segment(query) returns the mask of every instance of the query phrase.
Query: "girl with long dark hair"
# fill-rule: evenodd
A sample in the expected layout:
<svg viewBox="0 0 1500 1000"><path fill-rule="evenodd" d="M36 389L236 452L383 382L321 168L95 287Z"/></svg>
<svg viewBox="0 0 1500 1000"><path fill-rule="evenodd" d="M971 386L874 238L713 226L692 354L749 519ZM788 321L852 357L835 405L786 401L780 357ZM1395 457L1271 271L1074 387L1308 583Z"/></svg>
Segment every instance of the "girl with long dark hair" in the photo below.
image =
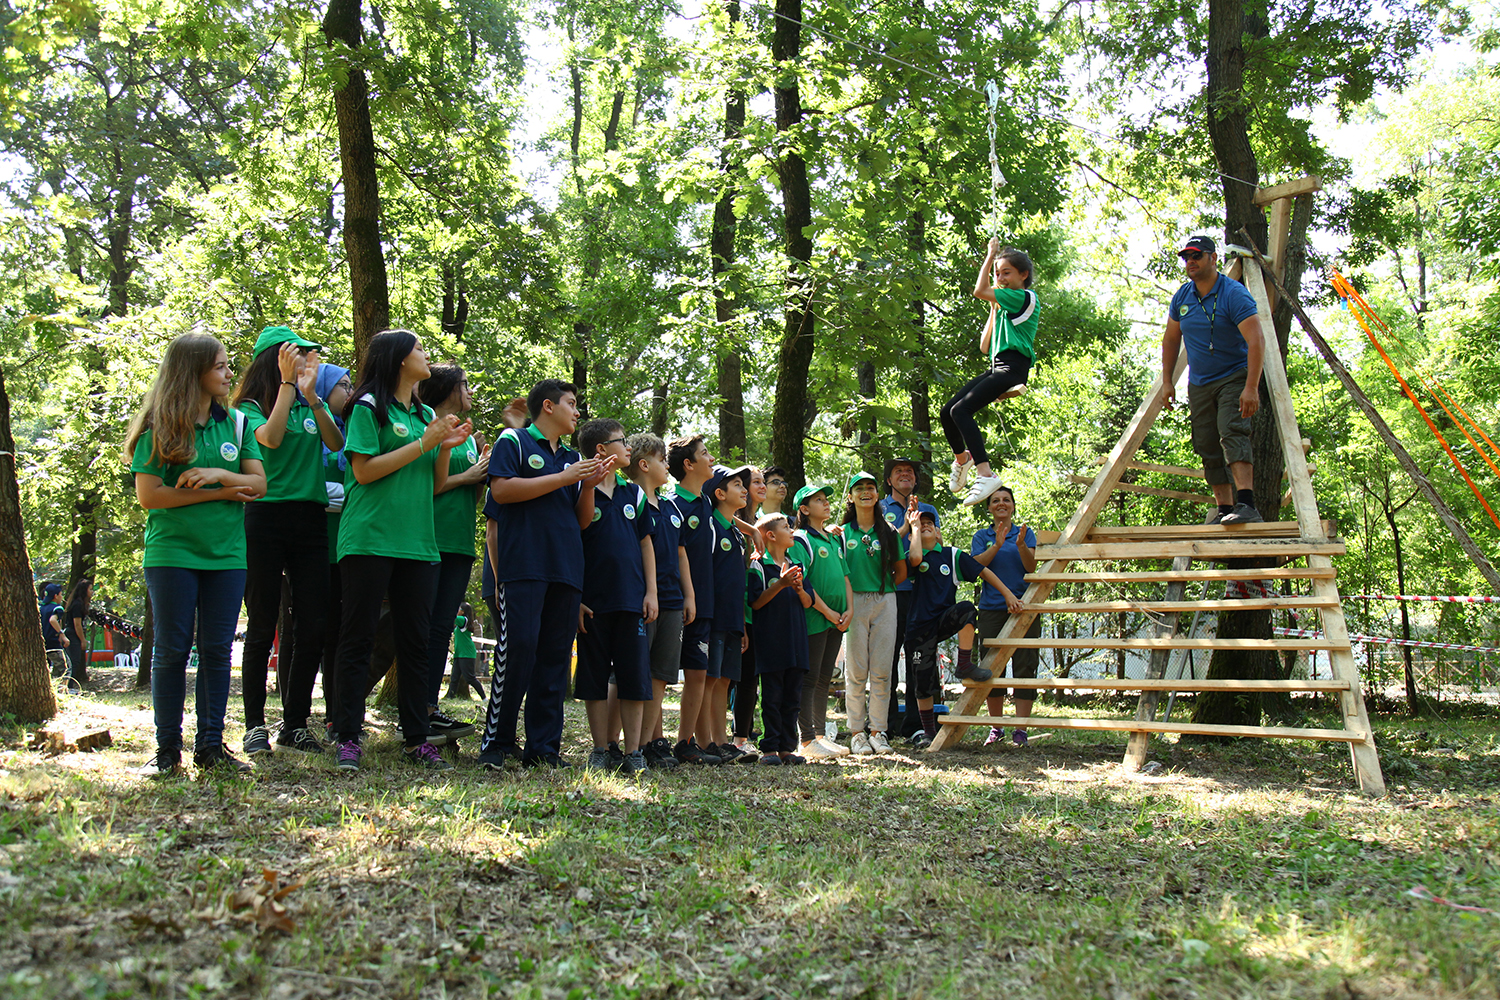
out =
<svg viewBox="0 0 1500 1000"><path fill-rule="evenodd" d="M245 510L247 570L244 598L247 622L241 669L246 732L242 748L249 757L273 752L265 712L268 661L282 606L283 573L290 588L290 643L280 653L291 658L281 671L282 724L275 746L299 753L321 753L324 746L308 727L313 689L322 652L328 600L326 491L322 458L323 448L342 449L344 437L316 388L320 345L301 337L285 325L264 328L255 345L253 359L236 393L234 404L246 417L263 454L267 480L266 495Z"/></svg>
<svg viewBox="0 0 1500 1000"><path fill-rule="evenodd" d="M339 530L340 571L343 588L343 617L337 663L337 764L343 770L359 770L367 674L382 602L389 598L398 668L398 705L406 761L429 770L452 769L427 739L427 661L432 608L439 556L434 530L433 497L446 484L451 451L468 440L473 427L452 414L440 419L416 397L415 387L431 375L426 353L414 332L397 329L376 334L367 348L361 380L345 407L345 453L349 468Z"/></svg>
<svg viewBox="0 0 1500 1000"><path fill-rule="evenodd" d="M195 764L201 769L249 770L224 749L222 737L230 681L232 644L245 584L246 550L243 504L263 496L266 486L259 445L240 414L226 408L232 376L224 346L212 336L192 334L178 337L168 345L158 373L126 435L121 455L133 472L138 503L148 511L143 566L154 615L152 691L157 751L140 773L155 777L180 773L187 659L197 639Z"/></svg>
<svg viewBox="0 0 1500 1000"><path fill-rule="evenodd" d="M70 664L70 679L80 687L86 684L88 679L88 656L91 651L84 649L85 622L88 616L93 595L93 582L88 578L81 578L73 587L67 599L64 617L65 633L70 641L66 647Z"/></svg>
<svg viewBox="0 0 1500 1000"><path fill-rule="evenodd" d="M852 754L889 753L891 749L885 730L889 716L893 659L898 619L896 589L906 578L903 539L880 513L877 481L871 473L860 471L849 478L842 540L852 597L845 665L845 690Z"/></svg>
<svg viewBox="0 0 1500 1000"><path fill-rule="evenodd" d="M845 630L849 627L852 596L842 543L825 528L833 512L827 495L833 487L809 483L797 492L793 502L799 519L794 544L787 557L802 567L813 596L812 606L806 610L810 669L802 687L798 719L802 754L810 759L848 755L849 749L824 734L831 680Z"/></svg>

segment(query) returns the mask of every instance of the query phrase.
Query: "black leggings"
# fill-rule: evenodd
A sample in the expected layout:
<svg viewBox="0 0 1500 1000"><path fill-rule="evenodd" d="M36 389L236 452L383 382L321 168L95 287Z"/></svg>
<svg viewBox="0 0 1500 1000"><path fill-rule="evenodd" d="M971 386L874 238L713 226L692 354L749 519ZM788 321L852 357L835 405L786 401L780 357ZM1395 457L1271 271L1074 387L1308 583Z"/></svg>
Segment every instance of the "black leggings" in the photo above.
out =
<svg viewBox="0 0 1500 1000"><path fill-rule="evenodd" d="M400 723L406 747L415 747L427 739L427 660L431 607L437 583L438 563L351 553L339 561L343 587L343 617L338 655L337 706L335 721L339 741L359 740L363 726L368 672L383 602L388 599L393 628L397 668L397 698Z"/></svg>
<svg viewBox="0 0 1500 1000"><path fill-rule="evenodd" d="M992 369L967 382L940 410L940 420L946 438L955 455L968 451L975 464L987 463L989 459L982 434L974 418L975 413L1015 387L1026 383L1032 361L1019 351L1007 350L997 354Z"/></svg>
<svg viewBox="0 0 1500 1000"><path fill-rule="evenodd" d="M281 613L284 572L291 585L293 641L289 650L290 669L278 668L287 680L280 688L285 728L289 730L305 727L311 708L311 695L323 649L329 580L327 569L327 516L321 504L302 502L249 503L245 516L247 573L244 600L247 615L246 638L242 658L242 693L246 727L263 726L269 653Z"/></svg>

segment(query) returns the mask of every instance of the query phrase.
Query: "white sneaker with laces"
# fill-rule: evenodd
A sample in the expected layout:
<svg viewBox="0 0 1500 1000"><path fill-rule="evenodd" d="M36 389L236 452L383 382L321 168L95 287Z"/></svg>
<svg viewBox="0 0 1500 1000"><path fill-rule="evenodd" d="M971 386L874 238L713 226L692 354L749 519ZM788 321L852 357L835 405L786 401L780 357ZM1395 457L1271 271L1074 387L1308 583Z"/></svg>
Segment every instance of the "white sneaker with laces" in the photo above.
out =
<svg viewBox="0 0 1500 1000"><path fill-rule="evenodd" d="M870 734L869 741L869 745L873 754L886 754L893 751L883 731L877 731Z"/></svg>
<svg viewBox="0 0 1500 1000"><path fill-rule="evenodd" d="M820 736L814 741L821 744L830 756L836 757L850 754L850 749L834 740L824 736Z"/></svg>
<svg viewBox="0 0 1500 1000"><path fill-rule="evenodd" d="M826 748L819 738L801 744L800 755L808 759L828 759L837 755Z"/></svg>
<svg viewBox="0 0 1500 1000"><path fill-rule="evenodd" d="M962 501L963 505L976 505L984 503L1002 484L998 476L980 476L974 480Z"/></svg>
<svg viewBox="0 0 1500 1000"><path fill-rule="evenodd" d="M873 752L870 739L864 732L858 732L852 737L850 749L851 753L855 755L868 755Z"/></svg>
<svg viewBox="0 0 1500 1000"><path fill-rule="evenodd" d="M949 485L952 492L959 494L963 492L968 478L969 471L973 466L973 461L962 461L955 456L951 469Z"/></svg>

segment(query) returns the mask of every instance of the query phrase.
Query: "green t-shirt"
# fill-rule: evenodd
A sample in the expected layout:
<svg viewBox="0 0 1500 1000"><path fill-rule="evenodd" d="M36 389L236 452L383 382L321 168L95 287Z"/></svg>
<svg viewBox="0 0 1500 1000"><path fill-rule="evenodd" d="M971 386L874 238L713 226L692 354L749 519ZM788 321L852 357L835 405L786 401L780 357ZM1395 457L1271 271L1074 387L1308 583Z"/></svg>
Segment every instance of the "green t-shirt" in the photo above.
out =
<svg viewBox="0 0 1500 1000"><path fill-rule="evenodd" d="M326 505L326 489L324 483L321 434L312 408L299 400L293 402L288 415L286 429L281 445L273 449L260 444L267 480L267 493L259 502L311 502ZM248 422L246 433L251 434L268 422L256 402L247 400L240 408Z"/></svg>
<svg viewBox="0 0 1500 1000"><path fill-rule="evenodd" d="M895 592L895 584L892 575L886 568L886 553L875 525L867 532L860 529L856 522L843 525L843 550L851 585L855 593L878 593ZM904 540L897 536L897 558L904 558L906 551Z"/></svg>
<svg viewBox="0 0 1500 1000"><path fill-rule="evenodd" d="M459 615L455 620L453 640L453 654L455 658L468 658L472 659L477 656L476 645L467 628L467 618Z"/></svg>
<svg viewBox="0 0 1500 1000"><path fill-rule="evenodd" d="M174 567L201 570L245 569L244 503L238 501L208 501L176 508L148 510L143 567ZM152 460L153 431L146 429L136 444L130 472L159 476L165 485L174 487L180 474L191 468L219 468L239 473L245 460L261 461L261 452L243 417L214 403L207 423L196 428L194 462L184 465L162 464ZM205 492L223 488L216 484L205 488Z"/></svg>
<svg viewBox="0 0 1500 1000"><path fill-rule="evenodd" d="M845 582L848 572L842 546L837 538L830 536L818 536L807 530L798 530L787 557L789 561L801 567L815 594L821 597L829 609L840 614L847 610ZM834 626L814 607L805 608L808 635L815 635Z"/></svg>
<svg viewBox="0 0 1500 1000"><path fill-rule="evenodd" d="M1036 294L1028 289L1011 289L997 286L992 289L995 296L996 310L996 329L990 340L989 354L987 360L992 366L997 355L1004 350L1015 350L1035 361L1034 341L1037 332L1040 306Z"/></svg>
<svg viewBox="0 0 1500 1000"><path fill-rule="evenodd" d="M476 540L476 529L479 489L473 486L461 486L434 496L435 537L439 552L473 556L477 555ZM472 437L450 453L448 474L452 476L465 472L478 460L478 449Z"/></svg>
<svg viewBox="0 0 1500 1000"><path fill-rule="evenodd" d="M338 552L340 560L351 555L369 555L434 562L440 560L434 533L433 505L434 463L440 449L435 447L398 470L371 483L361 485L353 473L352 455L378 456L417 442L434 412L414 399L409 409L392 400L387 409L388 424L380 427L373 409L373 398L367 394L354 406L347 421L345 453L352 458L346 479L346 497L339 528Z"/></svg>

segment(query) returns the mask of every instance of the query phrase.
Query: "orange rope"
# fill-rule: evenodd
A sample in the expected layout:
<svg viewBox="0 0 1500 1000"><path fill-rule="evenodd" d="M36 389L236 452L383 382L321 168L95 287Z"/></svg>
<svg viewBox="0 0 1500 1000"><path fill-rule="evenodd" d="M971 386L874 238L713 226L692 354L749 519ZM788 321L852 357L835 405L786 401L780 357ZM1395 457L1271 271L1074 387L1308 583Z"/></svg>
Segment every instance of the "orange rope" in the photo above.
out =
<svg viewBox="0 0 1500 1000"><path fill-rule="evenodd" d="M1460 414L1464 417L1467 422L1479 435L1496 455L1500 458L1500 449L1495 444L1484 432L1462 406L1453 399L1439 383L1437 387Z"/></svg>
<svg viewBox="0 0 1500 1000"><path fill-rule="evenodd" d="M1332 282L1336 291L1350 304L1357 307L1350 310L1406 395L1421 415L1438 441L1473 493L1499 530L1500 519L1491 508L1463 465L1395 365L1365 319L1365 312L1377 323L1383 324L1359 294L1339 272L1332 270Z"/></svg>

